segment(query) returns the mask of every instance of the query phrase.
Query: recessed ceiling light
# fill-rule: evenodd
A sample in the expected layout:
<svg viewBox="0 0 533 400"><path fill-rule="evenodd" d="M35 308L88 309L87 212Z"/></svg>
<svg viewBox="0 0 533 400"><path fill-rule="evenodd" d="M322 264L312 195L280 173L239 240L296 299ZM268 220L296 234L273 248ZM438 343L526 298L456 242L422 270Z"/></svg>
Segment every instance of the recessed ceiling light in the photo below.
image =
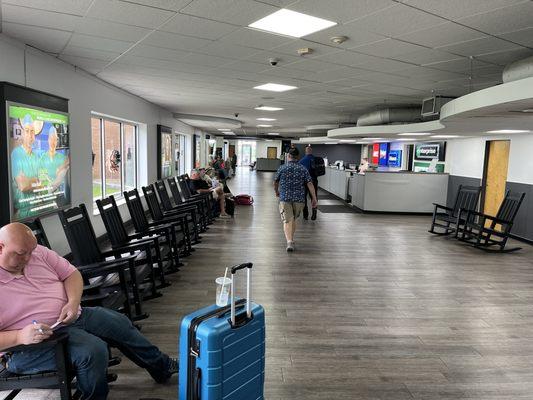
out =
<svg viewBox="0 0 533 400"><path fill-rule="evenodd" d="M324 144L331 145L337 144L337 142L327 142Z"/></svg>
<svg viewBox="0 0 533 400"><path fill-rule="evenodd" d="M521 133L527 133L531 131L529 130L517 130L507 129L504 129L500 130L496 130L488 131L485 133L498 134L504 134Z"/></svg>
<svg viewBox="0 0 533 400"><path fill-rule="evenodd" d="M415 141L419 139L414 138L399 138L394 140L399 141Z"/></svg>
<svg viewBox="0 0 533 400"><path fill-rule="evenodd" d="M430 137L435 138L446 139L453 138L457 138L460 136L458 135L434 135Z"/></svg>
<svg viewBox="0 0 533 400"><path fill-rule="evenodd" d="M227 128L219 128L216 130L221 131L231 131L231 129Z"/></svg>
<svg viewBox="0 0 533 400"><path fill-rule="evenodd" d="M222 133L225 135L236 135L234 132L230 131L226 131Z"/></svg>
<svg viewBox="0 0 533 400"><path fill-rule="evenodd" d="M281 9L249 25L249 27L265 31L299 38L324 29L325 29L338 24L335 22L286 9Z"/></svg>
<svg viewBox="0 0 533 400"><path fill-rule="evenodd" d="M338 142L343 143L355 143L358 141L354 139L350 140L344 139L342 139Z"/></svg>
<svg viewBox="0 0 533 400"><path fill-rule="evenodd" d="M268 128L273 126L274 125L264 124L255 125L258 127L261 128Z"/></svg>
<svg viewBox="0 0 533 400"><path fill-rule="evenodd" d="M271 132L267 133L267 135L274 136L279 136L280 134L281 133L274 132Z"/></svg>
<svg viewBox="0 0 533 400"><path fill-rule="evenodd" d="M272 118L257 118L258 121L276 121L276 119Z"/></svg>
<svg viewBox="0 0 533 400"><path fill-rule="evenodd" d="M270 111L279 111L284 110L283 108L279 107L263 106L261 105L254 108L255 110Z"/></svg>
<svg viewBox="0 0 533 400"><path fill-rule="evenodd" d="M374 138L370 137L371 138L362 138L362 140L368 140L372 141L373 139L373 141L380 140L385 140L382 138L378 137Z"/></svg>
<svg viewBox="0 0 533 400"><path fill-rule="evenodd" d="M431 135L431 133L413 132L415 133L403 133L397 134L400 136L422 136Z"/></svg>
<svg viewBox="0 0 533 400"><path fill-rule="evenodd" d="M280 84L272 83L268 83L258 86L254 87L254 89L269 91L279 92L283 92L296 89L298 88L294 86Z"/></svg>

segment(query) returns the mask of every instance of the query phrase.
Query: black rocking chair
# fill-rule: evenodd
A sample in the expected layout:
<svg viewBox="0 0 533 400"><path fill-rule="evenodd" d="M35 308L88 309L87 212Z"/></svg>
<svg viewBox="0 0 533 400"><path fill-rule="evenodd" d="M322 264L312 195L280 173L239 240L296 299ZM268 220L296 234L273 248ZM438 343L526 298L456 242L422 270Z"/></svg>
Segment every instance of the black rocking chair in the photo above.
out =
<svg viewBox="0 0 533 400"><path fill-rule="evenodd" d="M477 207L481 191L481 187L467 186L460 185L453 208L448 207L439 204L433 203L435 207L434 209L431 226L428 232L439 235L447 235L451 233L457 233L457 227L464 223L460 218L460 210L467 211L475 211ZM435 228L444 229L440 232L436 231Z"/></svg>
<svg viewBox="0 0 533 400"><path fill-rule="evenodd" d="M505 248L508 239L510 235L514 220L525 197L525 193L512 193L508 190L503 200L495 217L482 213L474 211L467 211L466 213L464 226L459 228L458 235L460 240L471 244L475 247L488 252L512 252L522 249L519 247L510 248Z"/></svg>

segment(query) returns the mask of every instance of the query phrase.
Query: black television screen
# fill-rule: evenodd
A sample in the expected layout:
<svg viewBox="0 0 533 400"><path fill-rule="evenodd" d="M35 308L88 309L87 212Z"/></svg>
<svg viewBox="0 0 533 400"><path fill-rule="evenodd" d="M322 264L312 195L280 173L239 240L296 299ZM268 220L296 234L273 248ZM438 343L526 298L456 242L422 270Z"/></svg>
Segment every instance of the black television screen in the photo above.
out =
<svg viewBox="0 0 533 400"><path fill-rule="evenodd" d="M70 162L69 139L69 115L56 111L51 111L26 105L7 102L7 119L10 189L10 217L12 221L17 221L31 219L52 212L70 205Z"/></svg>

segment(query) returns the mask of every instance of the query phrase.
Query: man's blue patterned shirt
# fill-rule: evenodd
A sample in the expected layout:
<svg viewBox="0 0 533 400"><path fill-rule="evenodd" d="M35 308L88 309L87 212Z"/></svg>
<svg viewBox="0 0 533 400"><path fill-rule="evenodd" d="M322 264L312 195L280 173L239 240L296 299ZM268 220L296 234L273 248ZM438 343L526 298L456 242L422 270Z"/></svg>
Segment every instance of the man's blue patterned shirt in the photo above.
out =
<svg viewBox="0 0 533 400"><path fill-rule="evenodd" d="M289 162L279 167L279 168L275 176L275 181L279 182L279 187L280 201L285 202L298 202L305 203L306 190L305 187L307 183L312 181L311 177L307 169L296 161L289 161Z"/></svg>

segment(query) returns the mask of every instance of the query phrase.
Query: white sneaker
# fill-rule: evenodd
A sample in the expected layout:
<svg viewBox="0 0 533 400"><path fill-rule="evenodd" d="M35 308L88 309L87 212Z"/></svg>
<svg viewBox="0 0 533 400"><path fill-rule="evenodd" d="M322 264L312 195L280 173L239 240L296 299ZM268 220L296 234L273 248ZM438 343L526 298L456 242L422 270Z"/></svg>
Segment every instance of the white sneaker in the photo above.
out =
<svg viewBox="0 0 533 400"><path fill-rule="evenodd" d="M286 251L289 252L293 252L294 250L294 242L292 241L291 241L287 242L287 244Z"/></svg>
<svg viewBox="0 0 533 400"><path fill-rule="evenodd" d="M228 214L221 214L220 213L219 218L224 219L231 219L232 217Z"/></svg>

